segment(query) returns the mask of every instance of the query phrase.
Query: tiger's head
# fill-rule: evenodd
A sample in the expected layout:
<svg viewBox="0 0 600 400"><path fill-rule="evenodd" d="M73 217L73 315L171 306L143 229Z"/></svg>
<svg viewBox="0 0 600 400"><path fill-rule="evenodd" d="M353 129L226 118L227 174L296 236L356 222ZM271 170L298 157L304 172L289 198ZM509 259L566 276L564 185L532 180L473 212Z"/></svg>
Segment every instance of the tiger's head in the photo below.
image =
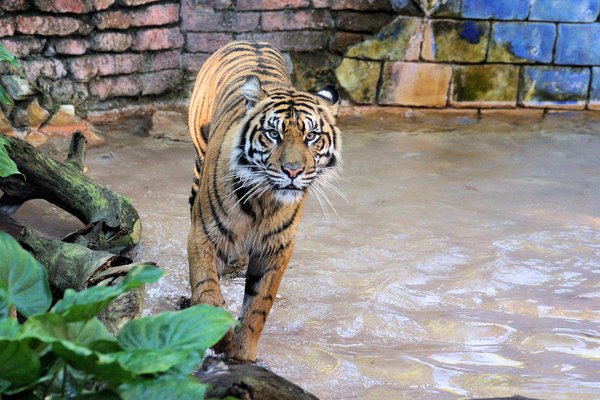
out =
<svg viewBox="0 0 600 400"><path fill-rule="evenodd" d="M241 89L246 102L246 115L243 120L238 143L235 147L232 159L232 168L235 174L250 190L248 198L261 195L270 191L279 202L291 203L301 200L311 187L317 190L330 177L334 175L341 160L341 142L340 131L335 125L335 118L339 105L339 94L332 84L315 94L296 90L292 88L275 89L266 93L256 75L246 80Z"/></svg>

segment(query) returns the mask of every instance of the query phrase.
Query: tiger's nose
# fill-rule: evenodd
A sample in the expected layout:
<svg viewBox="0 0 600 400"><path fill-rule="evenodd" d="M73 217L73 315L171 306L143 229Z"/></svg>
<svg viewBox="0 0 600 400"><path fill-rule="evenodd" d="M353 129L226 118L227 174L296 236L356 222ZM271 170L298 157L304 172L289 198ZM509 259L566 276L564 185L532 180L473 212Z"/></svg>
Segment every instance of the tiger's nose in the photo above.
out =
<svg viewBox="0 0 600 400"><path fill-rule="evenodd" d="M300 164L296 164L286 163L282 165L282 169L289 177L293 179L300 174L304 170Z"/></svg>

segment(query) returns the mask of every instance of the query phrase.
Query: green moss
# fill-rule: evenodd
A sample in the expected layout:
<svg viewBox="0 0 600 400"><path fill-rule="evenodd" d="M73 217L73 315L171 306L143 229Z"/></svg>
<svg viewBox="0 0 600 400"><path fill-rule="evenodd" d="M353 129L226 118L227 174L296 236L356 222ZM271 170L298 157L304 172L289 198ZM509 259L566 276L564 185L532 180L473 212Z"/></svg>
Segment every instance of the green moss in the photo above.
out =
<svg viewBox="0 0 600 400"><path fill-rule="evenodd" d="M512 101L516 101L517 93L518 75L517 68L513 66L486 65L484 66L469 66L457 67L454 78L453 91L453 100L457 102L496 101L501 102Z"/></svg>
<svg viewBox="0 0 600 400"><path fill-rule="evenodd" d="M362 104L371 104L375 102L377 85L380 74L380 63L372 61L365 61L348 58L344 58L341 64L336 68L335 73L337 79L340 85L354 102Z"/></svg>
<svg viewBox="0 0 600 400"><path fill-rule="evenodd" d="M420 42L420 38L422 27L422 23L420 19L414 18L398 18L380 32L376 38L370 39L350 47L347 53L347 57L353 57L370 59L375 60L394 60L417 59L419 54Z"/></svg>

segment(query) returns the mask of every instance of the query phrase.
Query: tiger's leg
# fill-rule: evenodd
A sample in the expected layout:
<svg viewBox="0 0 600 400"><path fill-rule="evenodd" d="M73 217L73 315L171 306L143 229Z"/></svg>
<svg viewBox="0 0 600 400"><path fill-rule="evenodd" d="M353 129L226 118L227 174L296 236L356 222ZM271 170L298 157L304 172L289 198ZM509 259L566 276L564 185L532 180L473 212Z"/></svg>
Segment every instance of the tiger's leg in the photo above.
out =
<svg viewBox="0 0 600 400"><path fill-rule="evenodd" d="M206 304L224 308L225 304L219 281L219 277L216 264L216 251L213 245L206 236L199 222L192 216L192 227L188 239L188 254L190 282L192 295L191 300L191 305ZM213 347L218 354L226 351L233 337L233 332L231 328L220 342Z"/></svg>
<svg viewBox="0 0 600 400"><path fill-rule="evenodd" d="M240 325L236 330L227 355L231 358L242 361L252 361L256 358L259 339L272 306L280 283L291 256L293 247L293 243L287 248L272 256L264 257L251 257L248 266L243 304L240 319Z"/></svg>

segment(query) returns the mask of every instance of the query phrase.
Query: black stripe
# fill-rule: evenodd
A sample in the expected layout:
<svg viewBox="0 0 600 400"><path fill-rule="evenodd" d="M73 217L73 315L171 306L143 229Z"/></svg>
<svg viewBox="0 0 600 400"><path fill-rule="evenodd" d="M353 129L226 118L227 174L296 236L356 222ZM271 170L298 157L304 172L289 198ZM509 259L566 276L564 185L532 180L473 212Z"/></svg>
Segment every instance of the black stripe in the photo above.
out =
<svg viewBox="0 0 600 400"><path fill-rule="evenodd" d="M263 275L246 275L245 292L246 295L251 296L256 296L258 293L258 285L260 281L263 277Z"/></svg>
<svg viewBox="0 0 600 400"><path fill-rule="evenodd" d="M297 205L292 214L291 217L280 226L276 229L264 235L263 236L262 240L265 241L269 239L269 238L273 236L281 233L290 228L294 222L300 207L300 205Z"/></svg>
<svg viewBox="0 0 600 400"><path fill-rule="evenodd" d="M244 213L251 217L253 221L256 221L257 216L252 207L251 203L247 199L243 201L240 200L246 196L249 191L247 187L243 185L240 179L236 177L234 181L234 188L235 186L234 192L237 198L241 208Z"/></svg>

